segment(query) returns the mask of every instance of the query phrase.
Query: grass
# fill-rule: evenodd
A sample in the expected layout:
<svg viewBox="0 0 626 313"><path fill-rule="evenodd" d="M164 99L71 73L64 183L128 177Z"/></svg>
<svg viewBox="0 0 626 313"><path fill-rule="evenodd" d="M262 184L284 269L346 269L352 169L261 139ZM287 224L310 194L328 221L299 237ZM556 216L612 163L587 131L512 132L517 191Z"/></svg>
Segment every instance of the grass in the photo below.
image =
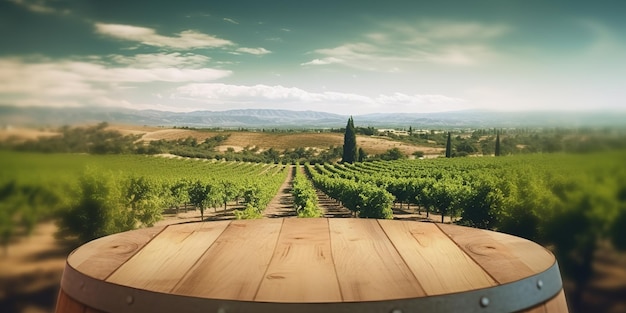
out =
<svg viewBox="0 0 626 313"><path fill-rule="evenodd" d="M147 141L164 139L171 140L183 139L191 137L201 141L214 136L227 134L231 136L217 148L221 150L231 147L238 151L246 147L256 147L263 151L272 148L279 150L306 148L327 149L331 146L339 147L343 145L343 133L319 133L315 132L285 133L258 132L246 131L213 131L182 129L138 127L134 129L130 126L111 126L110 129L116 129L125 133L144 133L143 139ZM409 155L416 151L424 151L426 155L439 155L443 149L416 145L401 142L385 137L357 136L357 144L369 154L380 154L392 148L397 148Z"/></svg>

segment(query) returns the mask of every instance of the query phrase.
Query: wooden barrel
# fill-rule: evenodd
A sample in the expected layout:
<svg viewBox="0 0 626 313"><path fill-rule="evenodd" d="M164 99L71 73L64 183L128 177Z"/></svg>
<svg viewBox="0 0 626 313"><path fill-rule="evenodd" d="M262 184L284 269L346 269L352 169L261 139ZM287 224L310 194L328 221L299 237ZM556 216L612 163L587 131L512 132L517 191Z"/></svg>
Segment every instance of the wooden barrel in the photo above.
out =
<svg viewBox="0 0 626 313"><path fill-rule="evenodd" d="M556 258L547 250L528 240L500 233L451 225L406 221L359 219L304 219L288 218L244 221L225 221L183 224L137 230L97 239L82 246L69 255L63 277L56 312L371 312L568 312Z"/></svg>

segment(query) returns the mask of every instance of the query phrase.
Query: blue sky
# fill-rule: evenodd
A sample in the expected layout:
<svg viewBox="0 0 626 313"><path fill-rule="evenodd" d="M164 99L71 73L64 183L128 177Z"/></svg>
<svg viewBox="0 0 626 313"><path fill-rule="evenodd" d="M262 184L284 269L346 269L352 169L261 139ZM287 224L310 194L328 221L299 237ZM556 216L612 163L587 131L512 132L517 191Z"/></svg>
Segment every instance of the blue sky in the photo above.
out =
<svg viewBox="0 0 626 313"><path fill-rule="evenodd" d="M626 8L621 1L545 1L524 0L442 1L180 1L0 0L0 104L20 106L93 107L97 106L182 111L260 108L321 111L353 115L378 112L433 112L471 109L510 110L626 110Z"/></svg>

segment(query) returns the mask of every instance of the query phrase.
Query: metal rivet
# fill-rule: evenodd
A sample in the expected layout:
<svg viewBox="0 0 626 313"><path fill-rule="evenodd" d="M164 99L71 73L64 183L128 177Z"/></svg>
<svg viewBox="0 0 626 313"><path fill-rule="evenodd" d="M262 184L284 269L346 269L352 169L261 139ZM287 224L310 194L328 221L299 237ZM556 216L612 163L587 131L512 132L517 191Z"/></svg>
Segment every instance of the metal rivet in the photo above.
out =
<svg viewBox="0 0 626 313"><path fill-rule="evenodd" d="M133 304L134 300L134 298L133 297L129 295L129 296L126 297L126 303L129 305Z"/></svg>
<svg viewBox="0 0 626 313"><path fill-rule="evenodd" d="M487 307L490 303L490 302L489 298L485 297L481 297L480 302L481 307Z"/></svg>
<svg viewBox="0 0 626 313"><path fill-rule="evenodd" d="M537 287L538 289L542 289L543 285L544 284L542 280L538 280L537 283Z"/></svg>
<svg viewBox="0 0 626 313"><path fill-rule="evenodd" d="M402 313L402 310L398 309L395 309L390 312L392 313Z"/></svg>

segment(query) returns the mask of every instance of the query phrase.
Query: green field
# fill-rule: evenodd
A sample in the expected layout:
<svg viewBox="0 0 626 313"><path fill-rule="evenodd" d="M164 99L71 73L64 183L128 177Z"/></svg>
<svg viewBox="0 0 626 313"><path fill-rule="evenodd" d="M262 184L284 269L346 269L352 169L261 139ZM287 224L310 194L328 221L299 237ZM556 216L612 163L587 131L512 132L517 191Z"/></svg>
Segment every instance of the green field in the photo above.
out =
<svg viewBox="0 0 626 313"><path fill-rule="evenodd" d="M39 221L52 218L59 219L61 228L67 235L80 237L81 242L112 233L144 226L150 226L160 219L163 209L189 204L201 209L221 207L233 201L246 203L249 207L241 213L243 217L257 217L274 195L288 173L284 165L171 158L140 155L47 154L0 151L1 166L0 177L0 233L2 242L5 246L13 236L31 231Z"/></svg>
<svg viewBox="0 0 626 313"><path fill-rule="evenodd" d="M378 161L349 164L328 163L305 166L315 185L362 217L392 218L390 206L394 202L407 208L450 216L459 224L496 230L528 238L549 247L557 256L562 272L582 287L588 284L593 274L594 255L600 244L611 243L614 248L626 249L626 150L614 150L587 154L534 154L499 157L483 157L417 160ZM236 214L241 218L257 218L285 179L288 169L285 165L174 158L138 155L49 154L0 151L0 232L5 246L12 237L31 231L39 221L53 218L59 220L60 230L84 241L118 231L149 225L158 220L163 209L187 203L199 208L220 207L236 200L247 207ZM312 209L315 202L310 188L300 175L294 194L300 201L299 210Z"/></svg>

